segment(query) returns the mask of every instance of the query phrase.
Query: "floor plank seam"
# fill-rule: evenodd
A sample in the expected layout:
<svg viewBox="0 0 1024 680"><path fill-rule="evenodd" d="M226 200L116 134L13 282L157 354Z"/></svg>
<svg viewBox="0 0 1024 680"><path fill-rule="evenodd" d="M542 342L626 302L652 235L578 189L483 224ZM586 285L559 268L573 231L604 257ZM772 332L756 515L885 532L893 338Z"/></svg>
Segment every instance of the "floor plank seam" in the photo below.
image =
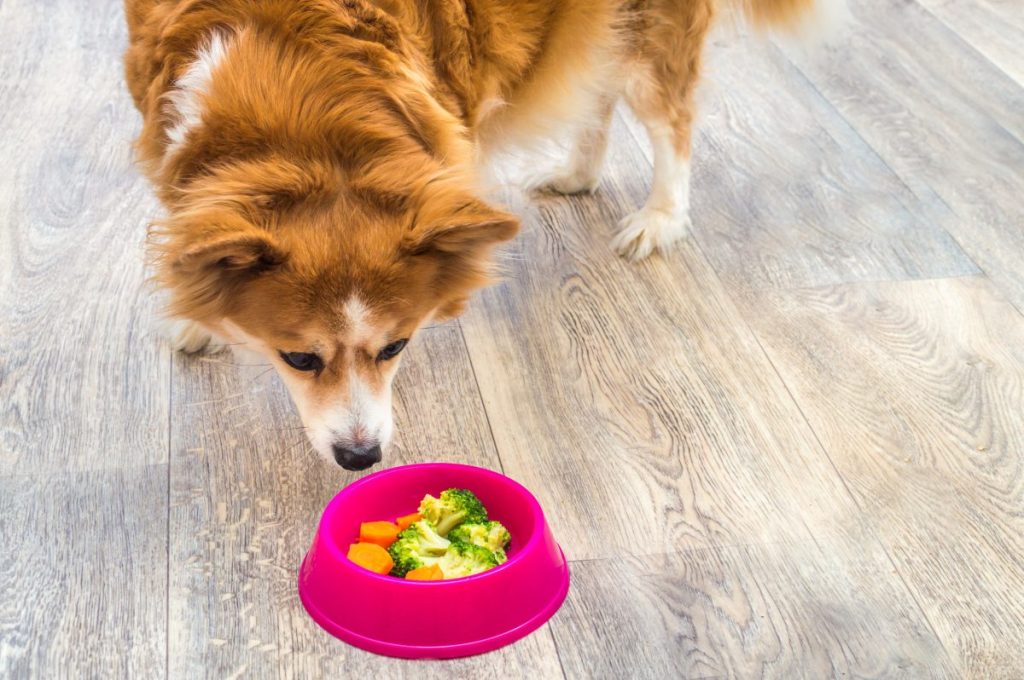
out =
<svg viewBox="0 0 1024 680"><path fill-rule="evenodd" d="M917 0L914 0L914 5L929 16L958 42L1008 80L1020 89L1024 89L1024 83L1019 82L1016 78L1005 70L1002 66L995 62L984 53L979 50L947 21ZM1024 143L1024 139L1015 133L1008 131L997 121L993 121L998 127L1009 135Z"/></svg>
<svg viewBox="0 0 1024 680"><path fill-rule="evenodd" d="M165 535L166 544L165 581L165 618L166 622L165 635L165 679L169 679L169 665L171 633L170 581L171 567L171 538L170 534L172 463L172 444L174 381L175 352L171 350L168 357L168 413L167 446L166 497L166 512Z"/></svg>
<svg viewBox="0 0 1024 680"><path fill-rule="evenodd" d="M962 280L962 281L981 280L992 282L991 276L979 268L977 273L917 278L907 277L899 277L868 279L859 279L851 281L805 285L773 287L764 289L774 292L783 293L798 293L802 291L816 291L825 290L837 287L850 287L895 284L922 283L932 282L937 283ZM1004 300L1005 296L1000 295L999 299Z"/></svg>
<svg viewBox="0 0 1024 680"><path fill-rule="evenodd" d="M850 490L847 481L838 469L806 415L803 409L744 314L740 314L745 329L757 345L765 359L771 367L777 379L782 386L814 440L820 453L836 475L850 499L861 514L862 528L870 532L870 536L883 551L888 562L896 568L887 546L882 543L872 528L866 524L864 509ZM951 662L955 657L951 655L945 641L939 636L933 623L925 612L921 603L914 592L910 590L902 573L896 569L901 582L917 608L932 634L942 647L947 657ZM736 304L733 294L728 287L724 285L718 270L712 266L701 244L694 239L695 250L705 261L730 303ZM830 108L834 109L841 118L866 145L867 143L849 120L842 116L829 99L816 89L804 73L783 54L781 55L793 66ZM910 189L899 174L869 145L871 150L897 178L900 183ZM636 138L631 126L626 126L634 143L641 151L640 155L652 165L643 148ZM965 251L964 254L986 278L987 275ZM943 229L953 240L963 252L962 246L948 230ZM974 277L942 277L946 278L976 278ZM812 539L816 543L815 537L811 534Z"/></svg>
<svg viewBox="0 0 1024 680"><path fill-rule="evenodd" d="M903 175L894 168L875 146L864 136L853 121L849 119L827 94L823 92L809 75L774 41L769 41L770 48L818 98L850 131L871 155L888 170L901 186L905 188L911 196L923 200L919 193L908 184ZM959 216L946 200L929 184L930 193L940 201L942 205L951 215ZM836 139L828 128L823 128L832 140L841 147L841 140ZM912 212L904 203L900 199L900 205ZM943 228L943 232L948 233L955 242L955 237ZM973 264L977 267L977 263L968 257ZM962 246L956 241L958 247L963 251Z"/></svg>
<svg viewBox="0 0 1024 680"><path fill-rule="evenodd" d="M809 538L801 540L753 541L740 541L699 546L686 547L673 550L638 553L626 553L605 556L567 559L568 564L582 564L630 558L635 559L641 559L655 557L666 557L683 556L709 552L730 551L774 547L797 547L805 545L813 545L817 547L821 547L816 537L809 533Z"/></svg>
<svg viewBox="0 0 1024 680"><path fill-rule="evenodd" d="M803 409L767 351L757 334L751 326L745 315L739 314L743 322L743 327L757 345L762 355L771 367L773 372L799 414L802 422L806 427L813 438L818 450L835 474L849 498L860 513L860 523L862 528L870 533L871 538L883 551L888 562L897 572L901 583L914 603L927 626L932 634L939 643L950 662L955 658L950 653L945 641L939 636L933 623L925 612L921 603L914 592L910 589L902 573L897 569L887 547L880 540L876 534L875 530L866 523L864 510L850 490L847 481L841 473L807 417ZM733 294L728 287L724 285L719 272L716 268L710 265L710 261L700 243L694 238L694 246L697 253L704 259L727 299L732 305L736 304ZM633 142L640 150L640 155L651 165L651 160L644 151L643 145L639 143L631 126L625 125ZM981 273L981 276L988 276L967 253L963 253ZM835 109L832 102L814 88L817 93L829 107ZM846 118L841 118L853 130L857 137L863 139L860 134ZM902 177L890 168L900 183L906 185ZM812 542L821 549L815 536L809 532ZM943 278L977 278L979 275L958 277L940 277ZM949 234L959 248L963 249L953 235ZM736 544L736 548L741 549L747 546L743 544ZM879 160L885 163L885 167L890 167L879 155ZM806 80L806 76L801 70L800 75ZM872 152L878 155L876 150L869 146ZM583 562L588 560L577 560L577 562ZM751 544L752 548L759 544ZM570 565L575 561L570 560Z"/></svg>
<svg viewBox="0 0 1024 680"><path fill-rule="evenodd" d="M995 293L1015 310L1020 317L1024 318L1024 307L1019 306L1011 296L1006 295L996 280L992 279L988 271L978 263L978 261L966 250L955 234L953 234L940 225L944 232L947 233L960 250L964 257L981 272L982 277L991 282ZM969 276L963 276L959 277L942 277L934 279L919 279L922 280L931 280L938 281L944 279L973 278ZM944 199L936 194L941 201L948 207ZM956 212L952 212L953 216L960 217Z"/></svg>
<svg viewBox="0 0 1024 680"><path fill-rule="evenodd" d="M756 343L762 355L771 367L773 372L799 414L803 423L814 438L819 450L828 462L830 467L837 476L847 494L863 516L863 510L851 492L848 485L829 455L822 445L820 439L809 422L805 413L763 345L747 319L745 314L737 313L743 324L743 329ZM729 287L725 285L719 272L711 263L704 249L695 238L694 243L695 250L705 262L726 299L735 307L736 301ZM647 159L649 166L651 161L644 152L631 127L627 125L627 129L635 145L641 149L641 156ZM827 103L831 107L831 102Z"/></svg>
<svg viewBox="0 0 1024 680"><path fill-rule="evenodd" d="M893 558L888 547L875 533L872 528L872 538L879 547L912 601L918 609L923 621L928 625L930 631L941 646L950 664L962 671L962 660L959 656L952 653L943 637L938 634L938 630L925 610L917 595L910 586L904 575Z"/></svg>
<svg viewBox="0 0 1024 680"><path fill-rule="evenodd" d="M784 62L790 66L799 77L850 129L866 146L894 175L912 194L918 195L905 181L903 175L890 165L885 158L860 132L856 125L833 103L832 99L820 89L808 73L792 60L782 47L775 41L769 41L770 48L778 54ZM1024 140L1017 134L1009 130L987 110L981 109L975 109L984 114L987 122L1018 144L1024 146ZM932 191L948 207L948 203L929 185ZM965 43L973 52L978 53L969 44ZM1013 83L1020 89L1020 85L1014 80ZM981 55L984 60L988 62L987 56ZM954 33L955 37L962 42L961 38ZM946 25L942 24L944 28L949 29Z"/></svg>
<svg viewBox="0 0 1024 680"><path fill-rule="evenodd" d="M566 673L564 664L562 660L559 646L554 634L551 620L549 620L546 627L553 644L555 650L556 658L558 661L563 680L568 680L568 677Z"/></svg>
<svg viewBox="0 0 1024 680"><path fill-rule="evenodd" d="M836 116L846 124L852 132L865 146L893 175L903 187L920 200L924 200L920 193L912 188L901 173L889 163L876 147L865 138L857 127L833 102L826 94L821 91L811 77L780 48L777 43L772 42L771 46L794 71ZM985 268L980 265L954 233L939 223L938 228L949 237L959 250L962 256L978 270L992 281L1001 294L1018 313L1024 316L1024 309L1018 306L1014 300L1002 293L1001 289ZM928 182L927 186L932 196L940 202L945 210L953 217L959 219L966 219L948 203L945 197ZM1006 130L989 116L991 121L1004 131ZM1017 140L1017 136L1007 132L1013 138ZM907 208L901 199L900 204ZM911 280L928 280L926 279L907 279ZM631 135L635 134L630 130Z"/></svg>
<svg viewBox="0 0 1024 680"><path fill-rule="evenodd" d="M456 320L466 355L473 376L478 398L485 416L490 437L502 474L505 474L505 470L501 455L500 448L496 439L492 425L489 411L481 389L477 372L461 321Z"/></svg>
<svg viewBox="0 0 1024 680"><path fill-rule="evenodd" d="M836 464L786 381L759 338L744 317L744 322L768 363L800 415L801 420L814 440L816 446L836 475L853 504L860 513L860 528L868 533L872 541L879 546L888 562L898 576L901 583L934 637L940 644L948 660L952 663L959 658L952 655L945 641L938 633L937 629L925 610L917 595L910 587L892 557L888 546L881 541L876 531L867 520L867 513L851 490L846 479Z"/></svg>

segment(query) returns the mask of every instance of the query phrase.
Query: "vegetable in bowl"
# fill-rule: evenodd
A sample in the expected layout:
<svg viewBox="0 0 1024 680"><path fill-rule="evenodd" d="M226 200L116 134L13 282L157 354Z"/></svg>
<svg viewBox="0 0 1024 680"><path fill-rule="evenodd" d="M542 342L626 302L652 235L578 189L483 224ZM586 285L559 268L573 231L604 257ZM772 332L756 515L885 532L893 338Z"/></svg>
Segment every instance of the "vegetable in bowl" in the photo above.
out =
<svg viewBox="0 0 1024 680"><path fill-rule="evenodd" d="M448 538L453 542L460 541L484 548L492 552L497 557L499 565L507 559L504 548L510 543L511 538L508 531L501 523L494 521L487 521L482 523L463 523L449 532Z"/></svg>
<svg viewBox="0 0 1024 680"><path fill-rule="evenodd" d="M446 578L455 578L467 576L483 572L500 564L495 553L475 544L458 541L453 541L438 564Z"/></svg>
<svg viewBox="0 0 1024 680"><path fill-rule="evenodd" d="M436 498L428 493L422 500L416 513L397 518L395 522L366 522L361 525L359 542L351 545L348 559L372 571L410 580L435 580L459 578L481 573L507 561L506 549L512 538L502 523L489 520L484 506L471 491L464 489L447 489ZM384 559L379 552L384 552L388 559Z"/></svg>
<svg viewBox="0 0 1024 680"><path fill-rule="evenodd" d="M439 534L431 523L425 520L420 520L399 534L398 539L387 549L395 563L390 573L395 576L404 577L409 571L438 564L450 546L450 542Z"/></svg>
<svg viewBox="0 0 1024 680"><path fill-rule="evenodd" d="M448 489L440 494L440 498L435 498L428 493L421 501L419 511L423 518L431 522L442 536L446 536L450 530L462 523L478 523L487 521L487 511L477 497L470 491L463 489Z"/></svg>

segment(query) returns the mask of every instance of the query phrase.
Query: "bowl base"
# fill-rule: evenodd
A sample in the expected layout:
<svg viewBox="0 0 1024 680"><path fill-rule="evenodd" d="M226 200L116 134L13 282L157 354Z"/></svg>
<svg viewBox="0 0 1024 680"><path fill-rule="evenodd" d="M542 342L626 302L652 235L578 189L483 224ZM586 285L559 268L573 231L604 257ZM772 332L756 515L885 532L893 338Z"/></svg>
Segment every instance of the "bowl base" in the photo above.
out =
<svg viewBox="0 0 1024 680"><path fill-rule="evenodd" d="M561 549L564 568L560 587L556 594L546 606L530 619L514 628L491 637L449 645L425 646L397 644L364 636L334 623L308 600L303 587L299 588L300 599L307 612L316 623L327 632L346 643L370 652L390 657L412 659L450 659L476 655L493 651L519 640L533 632L549 620L561 606L568 592L570 580L568 564Z"/></svg>

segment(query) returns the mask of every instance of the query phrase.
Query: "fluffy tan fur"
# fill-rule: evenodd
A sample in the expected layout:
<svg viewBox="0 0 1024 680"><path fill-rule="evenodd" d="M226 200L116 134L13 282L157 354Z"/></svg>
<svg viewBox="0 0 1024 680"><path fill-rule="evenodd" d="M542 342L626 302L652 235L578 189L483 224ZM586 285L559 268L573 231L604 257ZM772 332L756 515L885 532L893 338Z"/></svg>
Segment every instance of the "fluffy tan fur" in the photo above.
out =
<svg viewBox="0 0 1024 680"><path fill-rule="evenodd" d="M426 320L459 314L471 292L489 280L491 248L517 233L517 218L481 200L474 182L482 154L491 149L581 127L588 152L577 154L575 174L560 184L569 191L595 186L612 102L623 95L667 151L663 166L672 171L689 157L693 99L703 40L716 12L715 0L145 0L125 0L131 42L125 58L128 86L144 118L137 154L168 212L153 228L150 247L157 281L170 292L170 313L223 334L234 328L275 358L278 351L319 351L328 365L314 382L278 363L291 388L303 378L299 404L327 404L355 375L374 390L387 389L394 366L373 366L369 358L383 343L410 336ZM687 207L667 195L636 223L636 237L625 249L638 255L677 236L649 233ZM788 21L813 0L737 0L755 21ZM356 351L347 339L343 309L354 298L367 307L378 331ZM664 185L677 175L665 170L657 181Z"/></svg>

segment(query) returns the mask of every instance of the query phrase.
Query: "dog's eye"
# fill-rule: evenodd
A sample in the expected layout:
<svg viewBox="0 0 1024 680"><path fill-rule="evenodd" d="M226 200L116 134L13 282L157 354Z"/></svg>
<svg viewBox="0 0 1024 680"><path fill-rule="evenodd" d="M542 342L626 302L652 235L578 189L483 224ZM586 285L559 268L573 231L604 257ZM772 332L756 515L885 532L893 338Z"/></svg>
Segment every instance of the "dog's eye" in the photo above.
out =
<svg viewBox="0 0 1024 680"><path fill-rule="evenodd" d="M323 363L321 359L318 355L312 353L290 352L279 352L282 360L292 368L299 371L314 371L319 370L323 367Z"/></svg>
<svg viewBox="0 0 1024 680"><path fill-rule="evenodd" d="M408 341L407 339L400 339L389 344L382 349L377 356L377 362L386 361L393 358L401 352L405 347Z"/></svg>

